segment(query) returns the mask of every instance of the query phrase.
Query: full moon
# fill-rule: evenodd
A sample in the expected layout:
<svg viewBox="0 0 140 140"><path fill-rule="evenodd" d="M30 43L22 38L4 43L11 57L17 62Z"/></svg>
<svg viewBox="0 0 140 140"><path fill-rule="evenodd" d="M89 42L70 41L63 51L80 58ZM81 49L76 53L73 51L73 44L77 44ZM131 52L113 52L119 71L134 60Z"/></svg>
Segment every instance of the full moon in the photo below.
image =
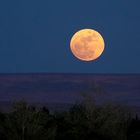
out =
<svg viewBox="0 0 140 140"><path fill-rule="evenodd" d="M72 52L75 57L81 60L86 61L91 61L96 59L103 53L104 49L104 41L100 33L92 29L83 29L75 33L71 39L70 43L70 47Z"/></svg>

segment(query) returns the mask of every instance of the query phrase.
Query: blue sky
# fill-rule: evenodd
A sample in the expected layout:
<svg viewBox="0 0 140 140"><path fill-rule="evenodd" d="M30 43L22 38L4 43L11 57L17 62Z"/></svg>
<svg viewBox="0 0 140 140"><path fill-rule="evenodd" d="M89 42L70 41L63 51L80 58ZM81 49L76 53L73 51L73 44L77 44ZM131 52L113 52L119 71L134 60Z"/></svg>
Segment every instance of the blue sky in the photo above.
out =
<svg viewBox="0 0 140 140"><path fill-rule="evenodd" d="M140 7L139 9L140 1L138 0L114 0L116 1L108 0L72 0L68 1L64 0L15 0L5 0L0 2L0 73L36 73L40 72L73 73L140 73L140 25ZM100 32L104 38L105 42L105 50L102 56L95 61L87 62L80 61L73 56L70 50L69 43L71 38L74 33L83 28L91 28Z"/></svg>

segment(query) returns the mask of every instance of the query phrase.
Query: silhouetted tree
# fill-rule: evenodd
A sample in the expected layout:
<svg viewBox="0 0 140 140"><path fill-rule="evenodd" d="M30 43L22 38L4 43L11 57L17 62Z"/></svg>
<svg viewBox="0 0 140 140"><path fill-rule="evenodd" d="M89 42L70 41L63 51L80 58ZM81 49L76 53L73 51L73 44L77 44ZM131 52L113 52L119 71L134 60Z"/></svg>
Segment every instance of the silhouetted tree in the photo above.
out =
<svg viewBox="0 0 140 140"><path fill-rule="evenodd" d="M140 140L140 119L139 121L138 116L136 113L136 118L131 120L131 123L128 128L128 134L127 132L128 138L128 140Z"/></svg>
<svg viewBox="0 0 140 140"><path fill-rule="evenodd" d="M4 140L5 139L4 132L5 134L4 126L5 118L5 114L1 112L0 113L0 140Z"/></svg>
<svg viewBox="0 0 140 140"><path fill-rule="evenodd" d="M4 134L6 138L6 140L39 140L37 139L44 140L53 140L55 136L54 134L56 129L54 125L52 126L49 125L51 118L47 111L47 113L44 111L37 109L34 107L28 105L24 102L20 102L16 104L14 108L14 111L6 115L5 126L4 125L5 132Z"/></svg>

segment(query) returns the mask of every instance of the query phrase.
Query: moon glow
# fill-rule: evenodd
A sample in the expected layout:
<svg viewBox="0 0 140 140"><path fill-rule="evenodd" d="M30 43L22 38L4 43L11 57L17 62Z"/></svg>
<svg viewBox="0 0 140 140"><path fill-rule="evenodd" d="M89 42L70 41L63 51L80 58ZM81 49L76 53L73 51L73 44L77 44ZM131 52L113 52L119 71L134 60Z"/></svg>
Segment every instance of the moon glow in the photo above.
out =
<svg viewBox="0 0 140 140"><path fill-rule="evenodd" d="M70 47L72 52L74 56L81 60L86 61L91 61L96 59L103 53L104 49L104 41L100 33L92 29L83 29L75 33L71 39L70 43Z"/></svg>

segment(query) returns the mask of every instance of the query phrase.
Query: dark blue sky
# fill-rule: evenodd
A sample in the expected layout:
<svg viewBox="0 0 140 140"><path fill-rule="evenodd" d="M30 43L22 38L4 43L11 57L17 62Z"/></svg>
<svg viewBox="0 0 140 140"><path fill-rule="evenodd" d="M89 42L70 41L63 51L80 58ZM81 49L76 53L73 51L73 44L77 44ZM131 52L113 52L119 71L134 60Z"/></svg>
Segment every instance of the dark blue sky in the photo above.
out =
<svg viewBox="0 0 140 140"><path fill-rule="evenodd" d="M96 73L140 73L140 7L140 0L68 0L1 0L0 3L0 73L4 73L41 72L57 72ZM104 38L105 42L105 50L102 56L95 61L87 62L80 61L74 57L70 51L69 44L72 35L81 28L92 28L100 32Z"/></svg>

